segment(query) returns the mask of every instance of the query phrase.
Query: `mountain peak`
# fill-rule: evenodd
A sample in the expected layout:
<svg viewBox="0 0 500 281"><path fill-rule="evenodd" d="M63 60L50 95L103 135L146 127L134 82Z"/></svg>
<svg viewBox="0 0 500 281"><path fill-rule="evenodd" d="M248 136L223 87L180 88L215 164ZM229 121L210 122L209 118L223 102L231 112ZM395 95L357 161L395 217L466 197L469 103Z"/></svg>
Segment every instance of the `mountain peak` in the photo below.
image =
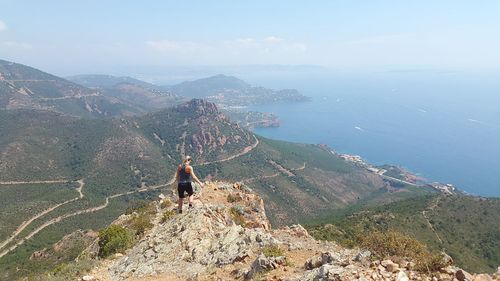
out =
<svg viewBox="0 0 500 281"><path fill-rule="evenodd" d="M193 99L189 101L176 107L177 111L180 112L189 113L198 116L207 115L218 114L220 113L215 103L209 102L205 100L201 99Z"/></svg>

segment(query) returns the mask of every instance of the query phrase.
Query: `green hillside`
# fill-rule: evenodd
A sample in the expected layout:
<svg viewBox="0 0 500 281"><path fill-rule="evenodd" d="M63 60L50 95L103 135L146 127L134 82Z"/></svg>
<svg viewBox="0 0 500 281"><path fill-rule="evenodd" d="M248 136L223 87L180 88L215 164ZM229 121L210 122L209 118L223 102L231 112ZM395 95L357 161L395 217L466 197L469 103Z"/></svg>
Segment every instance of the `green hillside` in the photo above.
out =
<svg viewBox="0 0 500 281"><path fill-rule="evenodd" d="M483 198L459 195L448 196L436 194L404 200L377 207L368 208L361 206L352 209L344 213L324 217L309 227L310 233L318 239L335 240L349 246L357 245L357 238L377 230L381 231L394 230L411 236L423 242L435 250L443 250L453 258L455 263L471 272L494 272L500 263L500 198Z"/></svg>
<svg viewBox="0 0 500 281"><path fill-rule="evenodd" d="M112 88L117 85L122 83L128 84L137 85L145 88L158 89L159 87L153 84L127 76L116 76L100 74L85 74L83 75L77 75L66 77L64 77L68 80L85 87L92 88Z"/></svg>
<svg viewBox="0 0 500 281"><path fill-rule="evenodd" d="M74 252L66 254L58 253L58 259L29 259L34 252L50 247L64 236L79 229L99 229L109 224L138 200L150 200L160 193L173 194L173 186L169 184L182 155L192 154L197 175L206 180L238 181L255 190L264 198L267 213L273 225L309 222L313 219L356 206L376 206L410 198L415 203L425 199L425 195L434 194L432 190L407 186L393 186L378 175L343 160L323 146L292 143L261 138L233 123L219 111L214 104L201 100L193 100L187 103L141 116L116 119L92 119L78 118L48 111L22 110L0 110L0 197L3 201L0 234L0 279L10 280L21 274L46 270L57 264L74 258ZM471 235L471 243L478 243L477 236Z"/></svg>
<svg viewBox="0 0 500 281"><path fill-rule="evenodd" d="M93 90L28 66L11 62L0 60L0 109L33 109L58 112L73 116L90 117L108 117L120 115L135 115L140 113L144 113L143 109L118 98L104 95L100 91Z"/></svg>
<svg viewBox="0 0 500 281"><path fill-rule="evenodd" d="M296 89L291 89L275 90L262 87L258 87L252 86L244 81L232 76L220 75L216 75L211 77L181 83L170 87L169 90L174 94L185 97L196 98L202 98L220 105L235 106L251 105L281 102L299 102L308 101L309 98L301 94Z"/></svg>
<svg viewBox="0 0 500 281"><path fill-rule="evenodd" d="M172 192L171 186L165 184L170 180L183 154L190 154L194 157L197 173L204 179L243 181L246 185L259 191L264 196L271 219L276 225L304 220L319 213L339 208L375 193L384 194L391 187L377 176L345 162L319 146L295 144L258 138L248 131L234 124L217 110L216 105L200 100L194 100L188 103L139 117L115 119L84 119L71 117L48 111L18 110L0 110L0 130L5 133L0 135L0 182L28 182L12 186L0 185L0 196L9 202L22 202L27 208L23 209L17 204L6 204L2 210L7 217L3 218L0 243L4 242L23 221L31 221L0 249L0 271L4 272L3 279L10 279L15 268L38 268L35 261L28 259L33 252L47 247L77 229L97 229L108 224L127 209L135 200L154 197L160 192L168 194ZM82 197L79 197L77 180L83 180ZM31 183L51 180L62 180L57 184ZM14 218L8 216L19 212L21 216ZM34 196L42 191L44 196Z"/></svg>
<svg viewBox="0 0 500 281"><path fill-rule="evenodd" d="M78 75L76 76L67 77L67 79L82 86L98 90L104 96L117 99L140 110L140 113L144 113L155 110L171 107L188 100L186 98L182 98L173 94L165 87L156 85L130 77L120 77L108 75Z"/></svg>

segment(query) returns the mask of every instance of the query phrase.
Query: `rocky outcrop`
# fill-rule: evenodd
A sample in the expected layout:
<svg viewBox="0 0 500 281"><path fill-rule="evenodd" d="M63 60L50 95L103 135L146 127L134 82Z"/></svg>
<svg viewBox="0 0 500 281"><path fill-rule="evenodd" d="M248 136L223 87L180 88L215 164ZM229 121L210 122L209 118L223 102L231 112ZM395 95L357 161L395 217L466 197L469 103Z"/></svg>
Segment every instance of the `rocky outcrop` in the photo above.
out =
<svg viewBox="0 0 500 281"><path fill-rule="evenodd" d="M155 226L132 248L122 255L117 255L111 260L106 260L90 275L97 280L282 280L295 281L318 280L430 280L500 280L500 274L492 276L484 274L472 275L456 267L449 266L431 274L424 274L414 271L414 262L397 257L383 260L373 260L371 252L360 249L347 249L326 241L317 241L309 235L306 229L299 225L288 226L280 229L271 229L267 220L262 199L242 184L210 183L196 199L194 208L189 209L166 220L161 219L166 210L157 205L157 214L153 221Z"/></svg>
<svg viewBox="0 0 500 281"><path fill-rule="evenodd" d="M150 114L142 118L139 124L142 129L147 131L154 132L149 136L154 137L154 142L160 144L163 150L168 151L175 150L181 155L194 155L196 164L220 161L239 154L256 145L257 139L251 132L241 128L238 124L232 123L230 119L218 110L217 106L213 103L198 99L194 99L171 108L158 111Z"/></svg>
<svg viewBox="0 0 500 281"><path fill-rule="evenodd" d="M221 114L220 113L215 103L209 102L205 100L201 99L193 99L188 102L183 104L176 107L175 110L181 113L184 113L193 114L196 116L204 116L216 114L215 115Z"/></svg>

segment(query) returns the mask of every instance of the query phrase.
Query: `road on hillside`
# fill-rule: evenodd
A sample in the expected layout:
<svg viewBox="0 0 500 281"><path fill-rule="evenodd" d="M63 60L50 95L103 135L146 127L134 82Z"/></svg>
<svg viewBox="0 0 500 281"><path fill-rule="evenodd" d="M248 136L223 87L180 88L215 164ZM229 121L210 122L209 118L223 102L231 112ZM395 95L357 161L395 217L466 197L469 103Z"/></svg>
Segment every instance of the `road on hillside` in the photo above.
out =
<svg viewBox="0 0 500 281"><path fill-rule="evenodd" d="M4 241L0 245L0 250L4 248L8 244L15 238L27 227L34 221L39 218L45 215L62 206L75 201L83 198L82 188L85 184L83 179L78 180L79 186L76 190L79 194L79 196L72 199L67 200L63 202L50 207L41 212L27 220L17 227L15 231ZM65 183L70 182L66 180L64 181L55 180L50 181L41 181L21 182L17 182L14 184L19 184L23 183L25 184L44 183L42 184L51 183L49 184L56 183L61 183L61 182Z"/></svg>
<svg viewBox="0 0 500 281"><path fill-rule="evenodd" d="M238 157L240 157L250 152L259 145L259 140L255 136L254 134L255 143L252 145L244 148L244 150L240 153L233 155L223 159L212 161L207 162L203 162L192 166L198 166L207 165L211 164L224 162L232 160Z"/></svg>
<svg viewBox="0 0 500 281"><path fill-rule="evenodd" d="M150 191L173 184L176 181L175 174L172 179L167 183L139 189L134 191L130 191L112 195L105 198L105 202L101 205L90 208L77 211L67 214L59 216L48 221L29 233L24 238L2 252L0 254L0 258L1 258L10 252L14 250L19 246L23 244L29 239L47 227L63 220L77 215L95 212L101 210L105 208L109 205L109 200L115 198L136 193ZM13 237L2 247L0 249L4 247L7 244L11 242L14 237ZM77 199L83 198L80 187L80 195ZM16 234L18 234L28 225L26 225ZM44 214L38 214L37 218L43 215ZM82 183L83 183L83 180L78 181ZM73 198L72 201L76 201Z"/></svg>
<svg viewBox="0 0 500 281"><path fill-rule="evenodd" d="M17 248L42 230L49 226L59 222L63 220L77 215L95 212L106 208L109 204L109 200L115 198L140 192L145 192L150 191L173 184L176 180L175 173L170 181L164 184L142 188L134 191L130 191L112 195L105 198L105 202L101 205L90 208L77 211L54 218L46 222L25 236L24 238L0 253L0 258L1 258ZM1 245L0 250L8 244L23 230L33 221L60 206L77 200L83 198L84 196L81 190L84 184L84 180L79 180L80 186L78 190L79 194L79 197L63 202L44 211L30 219L29 223L25 223L16 230L14 236L9 237L8 241L4 241ZM242 152L223 159L199 164L196 166L206 165L228 161L244 155L248 153L258 146L259 140L254 135L255 142L252 146L246 147ZM52 181L42 181L20 182L8 182L11 183L17 184L26 183L57 183L64 182L61 180L56 180ZM304 167L305 169L305 162Z"/></svg>

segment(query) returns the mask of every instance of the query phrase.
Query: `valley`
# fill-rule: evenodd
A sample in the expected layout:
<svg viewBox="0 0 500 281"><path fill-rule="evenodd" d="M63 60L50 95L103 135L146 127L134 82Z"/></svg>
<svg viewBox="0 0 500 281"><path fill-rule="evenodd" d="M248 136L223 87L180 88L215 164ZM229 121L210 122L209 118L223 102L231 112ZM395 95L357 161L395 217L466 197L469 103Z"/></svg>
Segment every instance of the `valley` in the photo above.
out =
<svg viewBox="0 0 500 281"><path fill-rule="evenodd" d="M412 215L427 228L415 237L432 245L447 245L450 233L443 233L442 224L446 223L445 216L437 223L436 212L443 213L450 212L442 202L439 189L419 184L399 175L398 171L378 172L334 152L325 145L295 143L268 139L253 133L224 114L215 103L202 99L189 99L179 94L201 84L210 86L217 91L237 86L244 89L235 96L246 94L256 89L233 77L218 76L165 90L120 77L119 87L109 82L112 88L88 88L21 65L2 62L2 80L0 84L0 100L4 102L0 112L0 218L0 279L13 280L20 270L25 275L40 274L61 264L74 260L85 243L79 244L67 252L59 252L56 260L34 258L35 253L43 252L71 233L91 233L105 227L134 205L153 200L161 193L175 199L174 180L172 176L183 156L191 154L197 175L207 182L227 181L237 182L246 189L256 191L265 201L269 221L275 227L307 222L320 217L323 223L315 233L320 233L324 224L343 214L365 209L399 206L395 213L400 214L415 202L422 202ZM468 230L476 234L467 243L486 243L485 249L494 249L495 244L484 242L487 235L496 236L493 228ZM261 102L278 93L260 88L248 97L247 103ZM467 266L472 256L461 254L464 245L452 246L450 251L459 262ZM457 205L470 199L453 193L452 198ZM481 257L481 267L486 262L495 262L495 254L491 253L489 257ZM425 205L427 198L437 198L434 205ZM264 97L256 99L251 95L265 91ZM110 77L98 77L100 84L109 81ZM345 229L358 228L354 222ZM111 101L117 112L107 107ZM343 236L327 236L342 241ZM147 100L150 104L140 104L140 100ZM293 99L303 100L292 93ZM489 265L480 268L490 271ZM477 212L485 207L477 205ZM280 97L291 97L286 92ZM496 208L494 200L491 207Z"/></svg>

